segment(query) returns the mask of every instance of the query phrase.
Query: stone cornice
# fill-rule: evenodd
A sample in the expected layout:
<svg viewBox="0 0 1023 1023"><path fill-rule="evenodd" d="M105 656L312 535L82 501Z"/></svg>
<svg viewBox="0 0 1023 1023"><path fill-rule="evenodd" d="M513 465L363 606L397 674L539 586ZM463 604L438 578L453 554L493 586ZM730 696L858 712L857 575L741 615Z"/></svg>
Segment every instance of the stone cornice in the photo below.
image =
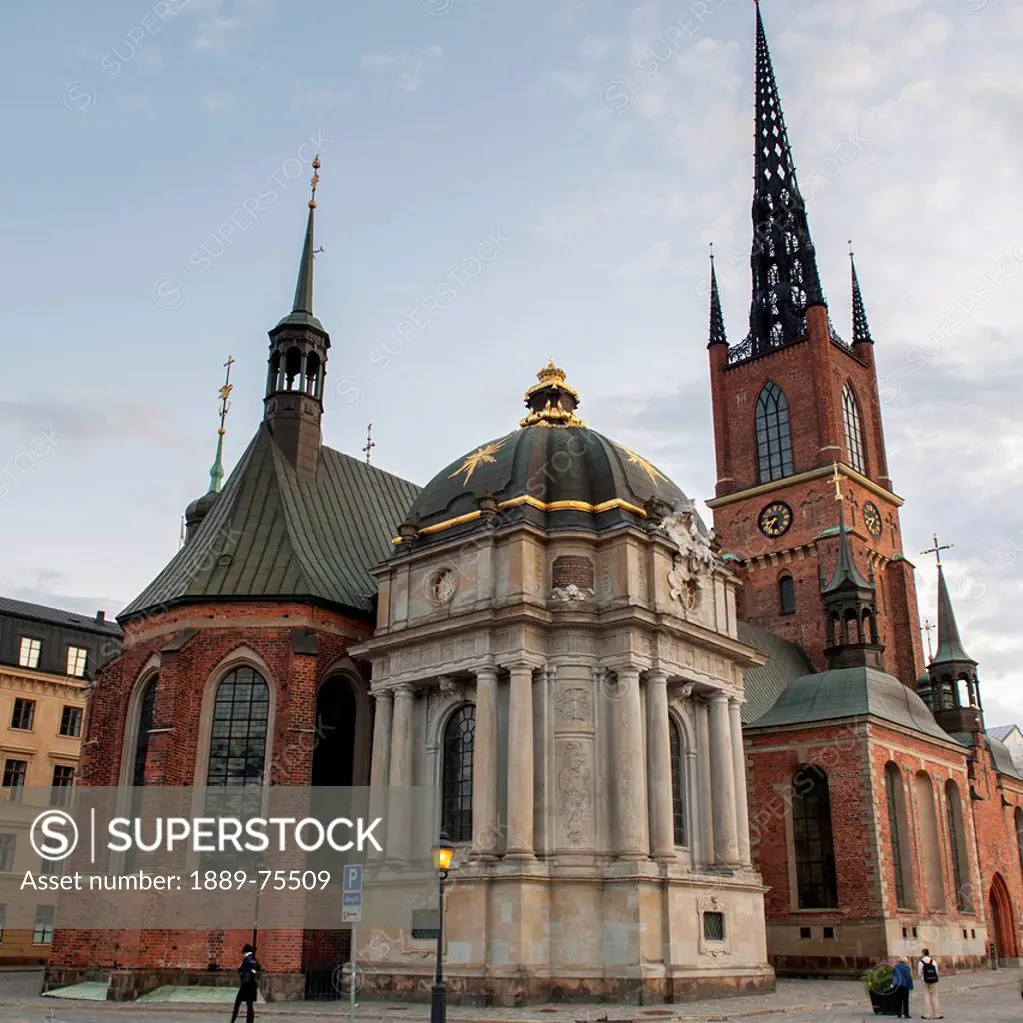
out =
<svg viewBox="0 0 1023 1023"><path fill-rule="evenodd" d="M705 503L711 509L723 507L749 499L775 494L795 486L833 475L835 462L817 468L719 497L708 499ZM904 499L875 483L865 476L845 464L838 462L839 473L868 491L891 506L898 508L904 504Z"/></svg>
<svg viewBox="0 0 1023 1023"><path fill-rule="evenodd" d="M85 700L91 683L71 676L64 676L41 672L30 669L0 670L0 689L10 692L18 690L39 695L57 696L62 699Z"/></svg>

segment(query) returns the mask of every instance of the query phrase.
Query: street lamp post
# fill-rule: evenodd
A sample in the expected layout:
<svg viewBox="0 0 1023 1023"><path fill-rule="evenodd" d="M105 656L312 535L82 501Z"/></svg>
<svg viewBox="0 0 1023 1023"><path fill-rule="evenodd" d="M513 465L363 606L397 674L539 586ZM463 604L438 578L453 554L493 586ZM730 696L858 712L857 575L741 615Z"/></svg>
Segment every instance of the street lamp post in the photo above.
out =
<svg viewBox="0 0 1023 1023"><path fill-rule="evenodd" d="M443 978L443 964L444 892L444 883L452 863L454 849L445 830L441 830L438 842L433 851L433 864L438 873L439 901L435 977L431 993L431 1023L446 1023L446 989Z"/></svg>

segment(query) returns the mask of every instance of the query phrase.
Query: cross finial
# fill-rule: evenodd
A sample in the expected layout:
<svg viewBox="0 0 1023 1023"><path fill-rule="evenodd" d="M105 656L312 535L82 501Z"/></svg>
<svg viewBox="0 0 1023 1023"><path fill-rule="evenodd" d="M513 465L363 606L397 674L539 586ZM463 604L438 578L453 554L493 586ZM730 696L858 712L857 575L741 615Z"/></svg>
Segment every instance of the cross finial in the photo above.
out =
<svg viewBox="0 0 1023 1023"><path fill-rule="evenodd" d="M941 568L941 562L940 551L952 549L955 545L950 544L941 546L935 533L933 536L933 542L934 546L932 548L922 551L921 554L935 554L938 567Z"/></svg>
<svg viewBox="0 0 1023 1023"><path fill-rule="evenodd" d="M316 205L315 196L317 187L319 180L318 170L321 165L319 154L317 154L312 163L314 173L311 179L311 198L308 204L310 209L315 209Z"/></svg>
<svg viewBox="0 0 1023 1023"><path fill-rule="evenodd" d="M219 433L222 437L225 432L225 426L226 416L230 408L229 397L234 387L230 382L230 376L232 367L235 361L230 354L224 365L226 372L224 385L219 389L220 407L220 424Z"/></svg>
<svg viewBox="0 0 1023 1023"><path fill-rule="evenodd" d="M838 463L835 463L833 472L832 481L835 487L835 500L837 504L845 501L841 490L841 477L839 472Z"/></svg>
<svg viewBox="0 0 1023 1023"><path fill-rule="evenodd" d="M370 465L371 453L372 449L375 448L376 444L372 439L372 432L373 424L369 423L367 429L367 439L366 444L362 449L366 456L366 463Z"/></svg>
<svg viewBox="0 0 1023 1023"><path fill-rule="evenodd" d="M933 658L930 634L934 627L929 620L925 620L922 629L926 636L927 649L928 653L928 662L934 659Z"/></svg>

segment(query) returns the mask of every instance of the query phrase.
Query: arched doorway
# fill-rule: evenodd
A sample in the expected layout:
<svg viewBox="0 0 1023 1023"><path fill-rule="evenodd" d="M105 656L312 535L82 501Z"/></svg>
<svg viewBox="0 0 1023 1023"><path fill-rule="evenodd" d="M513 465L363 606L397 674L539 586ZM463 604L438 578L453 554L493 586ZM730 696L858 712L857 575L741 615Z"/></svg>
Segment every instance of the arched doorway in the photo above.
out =
<svg viewBox="0 0 1023 1023"><path fill-rule="evenodd" d="M995 943L996 956L1000 962L1018 957L1019 953L1010 895L1006 883L1000 874L996 873L992 881L988 902L989 912L989 940Z"/></svg>

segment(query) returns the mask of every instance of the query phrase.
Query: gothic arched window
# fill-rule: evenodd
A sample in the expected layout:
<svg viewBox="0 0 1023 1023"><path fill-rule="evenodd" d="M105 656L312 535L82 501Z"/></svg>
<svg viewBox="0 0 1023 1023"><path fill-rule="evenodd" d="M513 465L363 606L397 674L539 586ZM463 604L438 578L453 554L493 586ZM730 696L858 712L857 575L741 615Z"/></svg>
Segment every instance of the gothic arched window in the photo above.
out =
<svg viewBox="0 0 1023 1023"><path fill-rule="evenodd" d="M829 786L827 775L818 767L810 765L799 769L794 776L793 785L794 796L792 806L798 898L799 909L838 908L837 880L833 843Z"/></svg>
<svg viewBox="0 0 1023 1023"><path fill-rule="evenodd" d="M887 802L887 810L891 852L897 908L913 908L912 888L905 883L907 875L912 885L912 866L909 861L908 830L905 803L905 794L901 773L894 763L889 762L885 769L885 779Z"/></svg>
<svg viewBox="0 0 1023 1023"><path fill-rule="evenodd" d="M918 847L922 860L927 909L936 912L945 912L945 893L937 813L933 783L926 772L918 771L915 777L915 790L920 842Z"/></svg>
<svg viewBox="0 0 1023 1023"><path fill-rule="evenodd" d="M232 786L262 785L264 775L269 706L269 688L262 676L250 667L244 666L233 670L219 683L214 706L209 760L206 784L210 788Z"/></svg>
<svg viewBox="0 0 1023 1023"><path fill-rule="evenodd" d="M961 912L971 911L970 885L968 880L969 866L965 842L965 834L959 790L955 782L949 779L945 784L946 807L950 851L956 894L957 909ZM1017 807L1017 814L1021 813Z"/></svg>
<svg viewBox="0 0 1023 1023"><path fill-rule="evenodd" d="M681 730L676 721L669 719L672 789L672 809L674 844L678 846L688 846L684 747Z"/></svg>
<svg viewBox="0 0 1023 1023"><path fill-rule="evenodd" d="M472 840L472 815L473 769L475 723L475 707L467 703L452 714L445 727L442 748L442 777L441 781L442 813L441 826L453 842L466 842Z"/></svg>
<svg viewBox="0 0 1023 1023"><path fill-rule="evenodd" d="M859 407L850 384L846 382L842 394L842 408L847 452L850 465L857 471L865 474L867 470L862 422Z"/></svg>
<svg viewBox="0 0 1023 1023"><path fill-rule="evenodd" d="M150 735L154 723L157 689L159 677L154 675L146 684L140 703L138 725L136 735L134 759L133 763L131 785L137 787L145 785L145 771Z"/></svg>
<svg viewBox="0 0 1023 1023"><path fill-rule="evenodd" d="M795 612L796 608L796 602L794 580L792 576L788 575L784 575L779 580L779 606L781 614L791 614Z"/></svg>
<svg viewBox="0 0 1023 1023"><path fill-rule="evenodd" d="M765 483L791 475L793 470L791 435L788 404L784 392L772 381L765 385L758 398L756 408L756 429L759 475L759 482Z"/></svg>

